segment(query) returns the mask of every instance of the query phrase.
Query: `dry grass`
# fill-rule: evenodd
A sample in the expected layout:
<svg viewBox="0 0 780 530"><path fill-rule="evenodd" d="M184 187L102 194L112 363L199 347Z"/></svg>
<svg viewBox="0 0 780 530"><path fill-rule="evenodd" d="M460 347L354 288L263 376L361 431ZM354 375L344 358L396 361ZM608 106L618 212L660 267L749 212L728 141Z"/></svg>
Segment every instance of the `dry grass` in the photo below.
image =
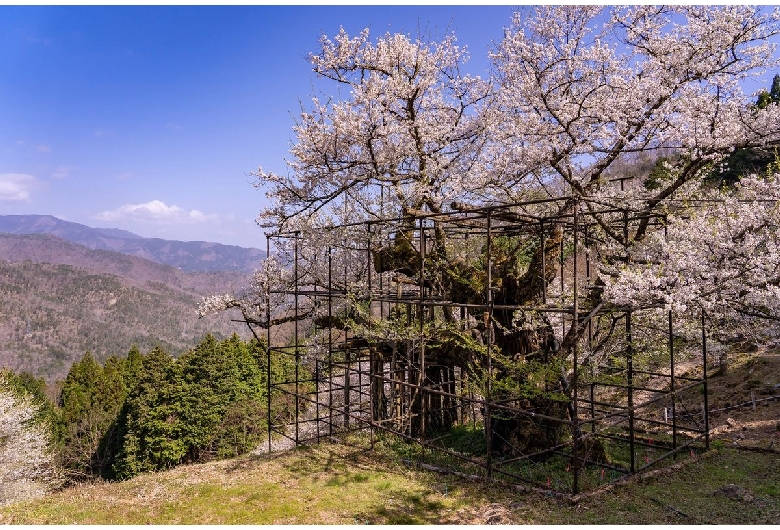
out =
<svg viewBox="0 0 780 530"><path fill-rule="evenodd" d="M0 508L0 523L23 524L483 524L703 524L780 524L780 451L780 401L767 401L754 411L751 406L734 409L713 418L713 451L705 457L688 459L650 477L637 476L628 482L586 497L574 506L566 499L519 491L501 484L469 481L407 467L390 444L376 443L371 450L365 440L352 440L356 445L329 443L269 455L261 454L205 464L184 466L162 473L142 475L126 482L85 484L51 494L45 498ZM725 376L714 377L710 386L716 406L739 403L756 387L756 377L773 384L780 381L780 357L777 353L735 363ZM748 450L744 447L771 448L767 451Z"/></svg>
<svg viewBox="0 0 780 530"><path fill-rule="evenodd" d="M432 523L448 520L455 523L454 512L465 504L464 487L439 492L432 482L433 476L410 470L381 456L339 444L324 444L318 447L297 449L280 455L263 455L199 465L184 466L162 473L143 475L123 483L101 483L76 486L36 502L18 504L0 512L0 522L31 524L281 524L353 524L357 522Z"/></svg>
<svg viewBox="0 0 780 530"><path fill-rule="evenodd" d="M39 500L13 505L0 510L0 523L23 524L493 524L710 523L732 524L747 523L780 524L780 453L748 452L724 448L708 457L687 462L678 469L644 479L638 477L631 482L591 496L573 506L568 500L532 493L521 493L501 485L469 482L453 477L408 468L379 446L373 452L341 444L324 444L275 455L262 455L200 465L184 466L162 473L143 475L122 483L96 483L76 486Z"/></svg>

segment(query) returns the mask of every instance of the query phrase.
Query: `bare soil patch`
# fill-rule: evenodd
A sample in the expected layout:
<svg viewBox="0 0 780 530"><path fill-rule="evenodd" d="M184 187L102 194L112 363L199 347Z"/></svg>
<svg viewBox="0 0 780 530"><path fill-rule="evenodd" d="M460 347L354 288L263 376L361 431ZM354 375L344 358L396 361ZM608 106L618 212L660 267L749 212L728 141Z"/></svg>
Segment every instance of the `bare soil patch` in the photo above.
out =
<svg viewBox="0 0 780 530"><path fill-rule="evenodd" d="M732 355L725 373L715 373L708 379L708 392L710 416L710 430L712 438L730 446L766 449L780 449L780 348L752 353L741 353Z"/></svg>

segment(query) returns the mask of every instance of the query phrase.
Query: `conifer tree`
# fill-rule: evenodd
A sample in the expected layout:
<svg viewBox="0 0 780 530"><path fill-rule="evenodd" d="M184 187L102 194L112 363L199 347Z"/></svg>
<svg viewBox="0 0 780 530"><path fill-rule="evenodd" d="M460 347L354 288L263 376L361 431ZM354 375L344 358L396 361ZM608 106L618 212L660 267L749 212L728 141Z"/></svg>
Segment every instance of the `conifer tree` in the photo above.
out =
<svg viewBox="0 0 780 530"><path fill-rule="evenodd" d="M186 420L190 459L196 461L210 458L235 456L252 448L259 440L264 418L260 417L263 388L260 372L249 351L247 344L235 334L230 338L218 343L212 335L207 335L199 345L181 359L186 391L184 395L183 412Z"/></svg>
<svg viewBox="0 0 780 530"><path fill-rule="evenodd" d="M122 400L123 389L119 389L120 396L116 395L116 385L121 386L121 381L114 377L109 381L104 380L104 370L88 350L82 358L72 366L65 380L60 396L60 406L64 433L63 462L72 478L100 475L104 455L97 454L102 439L115 417Z"/></svg>
<svg viewBox="0 0 780 530"><path fill-rule="evenodd" d="M775 74L773 79L769 93L772 102L776 103L780 103L780 74Z"/></svg>
<svg viewBox="0 0 780 530"><path fill-rule="evenodd" d="M116 455L113 471L117 478L128 478L142 472L165 469L183 463L235 456L251 449L259 443L265 431L265 380L258 362L261 348L255 343L245 343L236 335L221 342L209 334L192 350L176 360L157 347L144 357L132 349L125 363L125 384L136 378L137 383L131 387L117 420Z"/></svg>
<svg viewBox="0 0 780 530"><path fill-rule="evenodd" d="M182 437L183 426L180 407L182 382L180 364L161 348L156 347L143 358L142 370L137 385L129 393L118 419L119 449L113 469L115 476L122 479L131 477L139 473L173 467L182 461L186 453L186 444Z"/></svg>

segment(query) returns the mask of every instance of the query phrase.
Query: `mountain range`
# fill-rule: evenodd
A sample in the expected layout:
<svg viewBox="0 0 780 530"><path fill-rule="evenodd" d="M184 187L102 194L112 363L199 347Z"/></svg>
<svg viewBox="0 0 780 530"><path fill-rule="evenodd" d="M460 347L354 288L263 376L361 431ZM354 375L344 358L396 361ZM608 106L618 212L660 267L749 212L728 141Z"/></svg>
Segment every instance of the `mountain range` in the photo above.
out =
<svg viewBox="0 0 780 530"><path fill-rule="evenodd" d="M144 353L157 345L176 356L197 345L207 332L220 339L236 333L247 340L251 335L237 310L198 319L197 306L204 296L238 290L248 282L248 270L253 257L263 255L259 250L210 243L151 240L121 230L95 229L47 216L0 216L0 365L18 372L25 371L51 382L64 379L72 363L89 351L100 361L112 355L124 356L134 344ZM53 233L20 234L2 233L9 230L49 232ZM154 261L130 254L134 252L155 257ZM126 251L106 250L98 246L110 246ZM175 265L159 263L164 260L172 261ZM212 270L219 266L233 270Z"/></svg>
<svg viewBox="0 0 780 530"><path fill-rule="evenodd" d="M255 248L250 248L200 241L179 241L143 237L128 231L112 228L94 228L82 224L66 221L50 215L1 215L0 220L0 232L19 235L24 234L46 234L53 235L93 250L106 250L134 256L175 267L187 272L239 271L249 273L256 269L265 256L265 251Z"/></svg>

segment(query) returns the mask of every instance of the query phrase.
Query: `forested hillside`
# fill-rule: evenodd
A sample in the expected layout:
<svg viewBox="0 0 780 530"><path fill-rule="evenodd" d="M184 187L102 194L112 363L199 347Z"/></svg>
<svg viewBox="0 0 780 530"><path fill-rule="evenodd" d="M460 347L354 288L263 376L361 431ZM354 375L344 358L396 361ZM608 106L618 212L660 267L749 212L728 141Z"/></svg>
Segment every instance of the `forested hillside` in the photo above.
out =
<svg viewBox="0 0 780 530"><path fill-rule="evenodd" d="M18 236L0 233L0 365L18 371L24 370L51 381L64 378L73 362L89 350L99 359L126 352L133 343L143 351L159 345L176 356L194 346L209 331L217 337L228 336L235 332L246 338L245 326L222 317L197 318L196 308L203 295L233 286L244 277L241 273L185 273L172 267L113 252L88 249L53 236Z"/></svg>

